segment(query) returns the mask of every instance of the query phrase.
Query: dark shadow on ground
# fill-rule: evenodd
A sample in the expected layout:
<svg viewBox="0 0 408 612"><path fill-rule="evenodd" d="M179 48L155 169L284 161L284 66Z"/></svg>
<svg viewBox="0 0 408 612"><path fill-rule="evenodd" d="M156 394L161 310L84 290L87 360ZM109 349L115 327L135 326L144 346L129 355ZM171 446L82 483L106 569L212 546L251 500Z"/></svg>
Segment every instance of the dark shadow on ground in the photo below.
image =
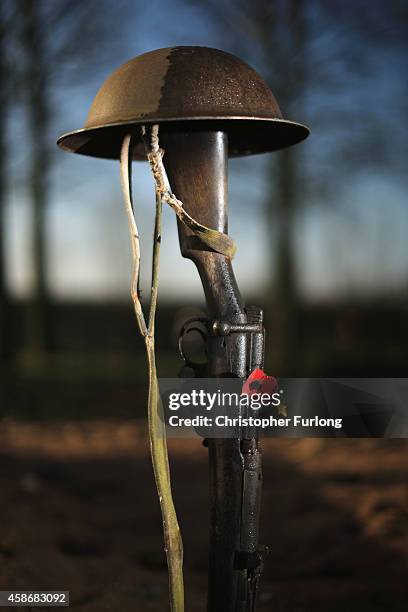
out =
<svg viewBox="0 0 408 612"><path fill-rule="evenodd" d="M166 610L167 578L162 543L160 514L153 483L149 457L145 452L132 457L54 459L37 456L20 456L7 452L0 459L1 503L0 514L0 589L62 589L71 591L71 606L74 610L128 612ZM403 501L406 492L405 445L397 441L386 441L394 454L398 443L401 463L388 472L374 467L382 463L388 447L381 446L377 455L374 446L361 465L372 462L372 469L347 469L350 453L362 453L358 441L326 441L310 455L298 452L294 442L280 441L268 442L264 455L264 486L262 525L262 543L268 544L271 550L262 576L259 609L276 612L319 611L342 612L405 611L407 607L407 568L405 559L407 536L406 506ZM187 600L187 611L205 610L207 554L208 511L206 450L198 443L192 454L172 452L172 473L177 507L184 538ZM297 464L287 459L292 454L300 460Z"/></svg>

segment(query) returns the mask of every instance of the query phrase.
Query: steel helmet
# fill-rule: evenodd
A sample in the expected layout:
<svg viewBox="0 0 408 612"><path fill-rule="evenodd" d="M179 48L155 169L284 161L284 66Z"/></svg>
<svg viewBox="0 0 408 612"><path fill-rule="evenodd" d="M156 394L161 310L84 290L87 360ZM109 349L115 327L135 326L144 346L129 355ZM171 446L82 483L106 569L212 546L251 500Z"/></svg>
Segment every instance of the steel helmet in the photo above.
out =
<svg viewBox="0 0 408 612"><path fill-rule="evenodd" d="M136 57L121 66L108 77L96 95L83 128L63 135L58 140L58 145L64 150L102 158L118 158L122 141L130 126L160 124L160 130L222 130L228 133L229 151L230 156L239 156L274 151L297 143L306 138L310 132L306 126L283 118L278 105L267 84L253 68L233 55L216 49L192 46L178 46L151 51ZM140 139L140 145L134 147L134 159L145 159L144 150Z"/></svg>

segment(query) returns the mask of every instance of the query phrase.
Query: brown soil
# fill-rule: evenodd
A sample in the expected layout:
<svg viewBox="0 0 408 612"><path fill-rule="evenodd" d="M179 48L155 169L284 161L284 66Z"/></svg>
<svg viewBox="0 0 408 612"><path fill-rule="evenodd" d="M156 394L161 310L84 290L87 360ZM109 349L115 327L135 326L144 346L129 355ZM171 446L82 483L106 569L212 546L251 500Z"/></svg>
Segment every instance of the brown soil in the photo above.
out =
<svg viewBox="0 0 408 612"><path fill-rule="evenodd" d="M71 590L71 607L86 611L161 611L167 609L167 579L162 543L160 513L155 493L144 427L134 422L102 422L47 424L36 425L4 421L0 427L0 477L1 495L0 518L0 589ZM277 612L323 611L327 612L404 611L408 608L407 569L408 534L407 507L407 442L396 440L306 440L270 440L264 443L264 487L261 541L271 547L263 573L258 609ZM199 440L170 440L172 474L177 508L184 536L187 612L205 611L206 594L208 502L207 455Z"/></svg>

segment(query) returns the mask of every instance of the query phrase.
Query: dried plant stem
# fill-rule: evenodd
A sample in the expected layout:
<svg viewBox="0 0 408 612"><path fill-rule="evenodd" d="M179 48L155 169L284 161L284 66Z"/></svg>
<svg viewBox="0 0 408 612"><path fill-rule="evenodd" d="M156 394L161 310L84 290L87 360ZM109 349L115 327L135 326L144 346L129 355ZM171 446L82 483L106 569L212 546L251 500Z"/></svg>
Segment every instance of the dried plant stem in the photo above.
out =
<svg viewBox="0 0 408 612"><path fill-rule="evenodd" d="M132 161L131 156L131 134L125 136L122 146L120 162L121 172L121 185L125 203L125 208L128 220L130 235L132 262L131 285L131 296L133 303L140 334L145 337L147 333L147 328L139 297L140 261L140 243L139 234L133 211L131 188L131 165Z"/></svg>
<svg viewBox="0 0 408 612"><path fill-rule="evenodd" d="M164 541L168 567L170 604L172 612L184 612L183 557L183 546L176 513L172 496L167 445L162 406L158 386L155 353L154 331L157 300L161 236L162 202L161 194L156 188L156 211L153 250L151 294L148 323L146 322L140 300L139 284L140 272L140 254L139 237L133 210L131 188L131 134L124 137L121 153L121 180L130 232L132 257L132 269L131 294L139 330L145 341L147 354L149 377L148 421L151 455L157 490L160 502L163 524Z"/></svg>

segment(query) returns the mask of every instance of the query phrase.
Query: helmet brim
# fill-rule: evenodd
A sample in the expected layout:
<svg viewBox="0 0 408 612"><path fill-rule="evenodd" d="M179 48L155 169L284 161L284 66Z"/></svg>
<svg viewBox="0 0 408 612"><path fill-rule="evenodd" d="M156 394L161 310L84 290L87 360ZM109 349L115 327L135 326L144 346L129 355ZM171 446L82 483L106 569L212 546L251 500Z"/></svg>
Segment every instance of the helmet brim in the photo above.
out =
<svg viewBox="0 0 408 612"><path fill-rule="evenodd" d="M99 158L118 159L120 155L121 146L124 136L131 131L140 137L135 139L135 147L133 156L135 160L145 160L145 153L140 130L137 126L159 124L161 132L166 131L178 131L182 132L201 131L225 131L228 135L228 143L229 156L236 157L271 152L285 148L298 143L305 139L309 135L310 131L305 125L284 119L274 118L229 116L227 117L211 117L161 118L145 120L141 119L102 125L89 128L84 128L61 135L57 141L58 146L66 151Z"/></svg>

